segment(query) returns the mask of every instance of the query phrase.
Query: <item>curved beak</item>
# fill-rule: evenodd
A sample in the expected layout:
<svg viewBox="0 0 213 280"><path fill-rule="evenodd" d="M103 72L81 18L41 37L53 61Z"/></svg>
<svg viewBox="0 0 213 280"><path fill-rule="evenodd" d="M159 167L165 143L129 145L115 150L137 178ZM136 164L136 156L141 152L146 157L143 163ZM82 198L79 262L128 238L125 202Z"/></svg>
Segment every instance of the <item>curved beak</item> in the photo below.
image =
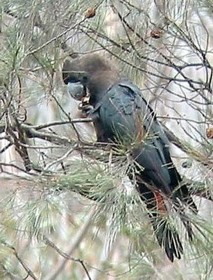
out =
<svg viewBox="0 0 213 280"><path fill-rule="evenodd" d="M75 82L75 83L68 82L67 86L68 90L68 92L71 96L73 98L79 101L81 101L84 96L85 98L86 94L86 87L79 82Z"/></svg>

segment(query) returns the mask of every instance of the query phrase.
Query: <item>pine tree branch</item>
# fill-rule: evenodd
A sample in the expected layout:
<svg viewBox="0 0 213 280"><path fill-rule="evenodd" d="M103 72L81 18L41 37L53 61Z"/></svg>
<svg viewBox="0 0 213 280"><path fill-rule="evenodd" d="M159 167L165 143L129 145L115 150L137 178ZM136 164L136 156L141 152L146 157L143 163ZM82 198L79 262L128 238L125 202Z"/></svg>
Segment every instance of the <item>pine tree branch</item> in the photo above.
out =
<svg viewBox="0 0 213 280"><path fill-rule="evenodd" d="M89 280L92 280L87 269L85 264L83 260L74 258L72 257L68 254L64 252L56 246L53 242L48 239L49 238L44 237L45 243L49 246L53 248L58 254L67 260L68 260L80 263L82 266Z"/></svg>
<svg viewBox="0 0 213 280"><path fill-rule="evenodd" d="M30 268L26 265L19 255L17 251L14 246L12 246L7 243L2 241L2 242L4 245L12 250L14 255L24 269L27 273L26 279L27 279L29 275L32 279L37 280L39 279L34 275L34 274Z"/></svg>
<svg viewBox="0 0 213 280"><path fill-rule="evenodd" d="M78 231L73 239L74 240L68 249L66 254L69 256L71 256L74 252L76 248L77 248L84 237L90 226L95 212L95 208L92 208L92 209L87 217L85 221L81 227ZM68 258L63 258L62 261L61 260L53 271L45 280L53 280L57 278L58 276L63 270L65 266L69 260ZM86 268L86 271L84 266L85 273L87 270ZM88 275L86 272L87 275L88 277Z"/></svg>

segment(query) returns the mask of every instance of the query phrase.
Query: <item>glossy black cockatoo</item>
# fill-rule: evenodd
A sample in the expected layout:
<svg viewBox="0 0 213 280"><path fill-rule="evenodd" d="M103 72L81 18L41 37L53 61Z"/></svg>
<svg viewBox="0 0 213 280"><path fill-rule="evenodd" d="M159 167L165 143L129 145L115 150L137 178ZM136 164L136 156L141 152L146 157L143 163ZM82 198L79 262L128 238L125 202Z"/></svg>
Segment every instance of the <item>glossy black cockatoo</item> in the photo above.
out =
<svg viewBox="0 0 213 280"><path fill-rule="evenodd" d="M179 260L183 252L183 248L178 234L174 226L170 224L167 218L168 208L168 201L170 201L174 208L180 216L191 240L193 234L191 225L184 212L185 206L196 212L196 207L188 191L187 186L183 183L179 174L172 162L169 150L169 142L164 132L153 111L144 98L141 90L128 79L121 76L110 61L106 60L100 56L96 55L87 55L71 60L66 60L64 63L62 73L64 83L68 86L68 90L72 97L82 101L87 94L89 98L88 104L82 105L82 109L92 118L97 136L97 141L119 145L126 146L131 155L137 171L135 176L136 180L136 187L141 198L146 204L153 228L160 246L163 246L168 257L172 262L176 256ZM132 175L128 174L131 180Z"/></svg>

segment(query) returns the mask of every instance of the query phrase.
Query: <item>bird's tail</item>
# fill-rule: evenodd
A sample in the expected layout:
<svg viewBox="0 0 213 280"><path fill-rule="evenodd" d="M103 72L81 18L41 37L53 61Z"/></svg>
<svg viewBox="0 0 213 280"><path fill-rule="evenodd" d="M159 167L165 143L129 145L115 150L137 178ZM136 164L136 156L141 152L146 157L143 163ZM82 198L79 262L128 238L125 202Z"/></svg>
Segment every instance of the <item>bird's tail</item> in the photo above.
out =
<svg viewBox="0 0 213 280"><path fill-rule="evenodd" d="M172 200L173 200L175 209L177 213L178 213L181 220L186 229L188 236L188 237L191 241L193 238L193 232L191 222L189 219L189 218L185 213L186 207L187 207L195 214L197 214L198 210L188 190L187 185L184 184L176 190L175 191Z"/></svg>
<svg viewBox="0 0 213 280"><path fill-rule="evenodd" d="M158 241L159 245L164 248L166 254L172 263L175 257L179 259L180 259L182 254L183 254L183 248L178 234L175 228L170 223L166 217L161 217L158 214L154 216L150 214L149 216L150 216L153 228Z"/></svg>
<svg viewBox="0 0 213 280"><path fill-rule="evenodd" d="M169 259L173 262L175 257L180 259L183 252L183 248L178 234L174 226L169 218L168 211L164 202L164 199L160 192L155 191L153 192L149 190L146 186L140 184L138 190L140 194L141 199L145 202L152 225L158 242L160 246L164 248L165 252ZM145 189L146 188L146 192Z"/></svg>
<svg viewBox="0 0 213 280"><path fill-rule="evenodd" d="M156 236L158 241L159 245L164 248L166 254L171 261L173 261L175 257L180 259L183 252L183 248L178 234L174 225L169 218L168 210L164 200L163 194L159 191L150 188L145 184L138 180L137 185L137 189L139 193L141 198L145 203L148 210L150 219ZM189 240L192 240L194 235L191 222L186 212L187 206L193 213L197 214L197 208L192 198L189 193L188 189L186 185L183 185L178 187L174 192L171 198L173 203L174 208L178 214L186 230Z"/></svg>

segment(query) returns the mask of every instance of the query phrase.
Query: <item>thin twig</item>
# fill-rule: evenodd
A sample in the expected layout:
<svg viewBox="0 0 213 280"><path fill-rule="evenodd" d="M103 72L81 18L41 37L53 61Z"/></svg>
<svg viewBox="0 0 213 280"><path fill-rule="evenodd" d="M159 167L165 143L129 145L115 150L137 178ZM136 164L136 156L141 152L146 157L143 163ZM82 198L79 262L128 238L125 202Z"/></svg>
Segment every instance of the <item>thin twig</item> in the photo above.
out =
<svg viewBox="0 0 213 280"><path fill-rule="evenodd" d="M68 251L67 255L70 256L72 255L74 251L79 245L85 235L85 234L89 228L90 224L91 226L91 221L93 217L95 212L95 208L92 208L89 214L86 219L86 220L77 233ZM56 268L45 280L53 280L57 278L57 277L64 268L66 264L69 259L65 258L60 262ZM83 267L87 275L88 278L91 279L88 276L89 275L84 263L80 260L77 261L82 263L81 264Z"/></svg>
<svg viewBox="0 0 213 280"><path fill-rule="evenodd" d="M60 249L51 241L46 237L44 237L45 243L49 246L53 248L57 253L67 260L69 260L80 263L82 266L89 280L92 280L86 267L83 261L84 260L74 258L72 257L68 254L64 252ZM54 279L56 278L51 278Z"/></svg>
<svg viewBox="0 0 213 280"><path fill-rule="evenodd" d="M187 154L189 154L194 157L196 161L200 162L202 165L207 166L213 165L213 163L209 158L209 160L201 154L196 151L196 155L190 153L190 149L185 146L178 137L175 136L173 132L168 129L164 124L163 127L163 128L170 142L172 143L183 151Z"/></svg>
<svg viewBox="0 0 213 280"><path fill-rule="evenodd" d="M86 20L88 19L84 17L84 18L79 21L75 24L71 26L67 29L62 32L56 36L52 38L37 48L30 51L25 55L27 56L33 54L39 51L51 43L55 41L60 38L73 29L75 29L75 28Z"/></svg>
<svg viewBox="0 0 213 280"><path fill-rule="evenodd" d="M57 121L45 124L37 125L32 125L31 127L37 130L47 128L53 126L68 124L73 123L90 123L94 121L90 118L74 118L76 119L72 119L67 121Z"/></svg>
<svg viewBox="0 0 213 280"><path fill-rule="evenodd" d="M38 280L38 279L34 274L32 271L24 262L20 257L15 248L15 247L12 246L5 242L2 242L5 246L9 248L13 251L14 255L17 259L21 265L27 273L27 275L31 276L33 278L31 279Z"/></svg>

